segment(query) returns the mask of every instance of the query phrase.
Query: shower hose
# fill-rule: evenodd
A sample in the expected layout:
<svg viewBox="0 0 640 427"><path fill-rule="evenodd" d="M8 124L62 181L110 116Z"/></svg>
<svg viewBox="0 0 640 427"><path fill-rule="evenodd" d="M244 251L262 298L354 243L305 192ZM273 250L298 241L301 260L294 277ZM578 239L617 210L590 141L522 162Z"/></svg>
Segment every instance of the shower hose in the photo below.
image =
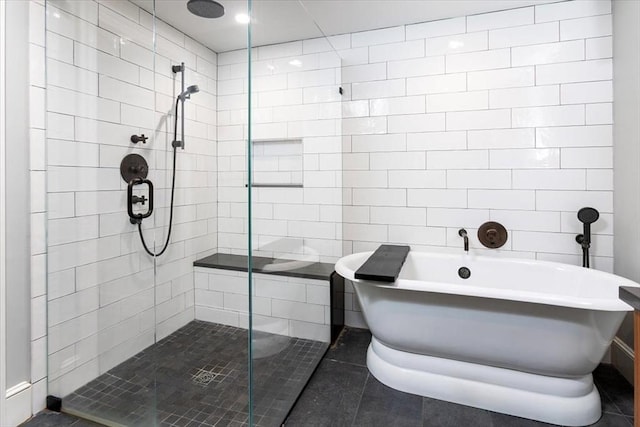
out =
<svg viewBox="0 0 640 427"><path fill-rule="evenodd" d="M173 166L171 190L170 206L169 227L165 243L161 251L157 253L155 253L149 249L145 241L142 229L142 220L138 224L138 230L142 244L145 250L150 256L155 257L161 256L166 250L169 244L172 229L172 225L174 201L175 185L177 144L173 143ZM173 142L177 141L178 111L178 107L180 99L179 97L176 101L175 114L174 135Z"/></svg>

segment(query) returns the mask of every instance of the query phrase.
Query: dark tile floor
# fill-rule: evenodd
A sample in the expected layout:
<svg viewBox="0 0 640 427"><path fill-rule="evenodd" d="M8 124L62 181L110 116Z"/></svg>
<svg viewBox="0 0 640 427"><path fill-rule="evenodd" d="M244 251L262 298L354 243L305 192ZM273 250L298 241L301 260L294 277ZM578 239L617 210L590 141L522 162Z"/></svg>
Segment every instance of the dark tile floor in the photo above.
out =
<svg viewBox="0 0 640 427"><path fill-rule="evenodd" d="M347 329L335 348L330 348L284 424L286 427L355 426L385 427L390 426L425 427L533 427L550 426L548 424L404 393L387 387L375 379L366 369L366 352L370 339L370 334L367 330ZM600 365L594 373L594 378L601 395L603 406L603 417L593 426L604 427L631 427L633 423L633 388L611 365Z"/></svg>
<svg viewBox="0 0 640 427"><path fill-rule="evenodd" d="M408 426L417 427L541 427L547 424L400 392L385 386L370 375L366 367L366 351L371 337L367 330L347 329L335 347L329 349L285 422L284 427L364 426L373 427ZM594 425L600 427L629 427L633 425L633 389L615 369L608 365L600 365L593 374L602 398L604 416ZM36 427L58 425L80 427L90 426L94 424L47 424L56 414L41 414L27 425ZM37 422L43 415L47 415L42 423Z"/></svg>
<svg viewBox="0 0 640 427"><path fill-rule="evenodd" d="M63 411L119 425L130 426L238 426L247 425L248 417L247 330L200 321L194 321L63 398ZM280 426L321 360L327 348L327 343L255 332L253 349L254 413L254 425L266 427ZM40 425L35 417L33 426Z"/></svg>
<svg viewBox="0 0 640 427"><path fill-rule="evenodd" d="M25 426L32 427L99 427L104 425L81 419L72 415L44 410L28 421L22 424L21 427Z"/></svg>

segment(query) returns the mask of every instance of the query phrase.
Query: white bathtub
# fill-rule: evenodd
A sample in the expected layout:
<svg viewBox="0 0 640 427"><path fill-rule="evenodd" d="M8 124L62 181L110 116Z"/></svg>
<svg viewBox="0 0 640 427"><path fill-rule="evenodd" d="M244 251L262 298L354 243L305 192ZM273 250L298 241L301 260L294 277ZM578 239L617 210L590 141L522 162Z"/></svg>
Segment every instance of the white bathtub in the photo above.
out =
<svg viewBox="0 0 640 427"><path fill-rule="evenodd" d="M557 263L515 259L503 259L475 256L410 252L396 282L389 283L355 280L354 273L372 253L368 252L343 257L336 265L336 271L345 278L352 281L364 316L373 336L367 355L367 367L377 379L390 387L406 392L556 424L578 426L595 423L601 416L600 399L591 374L602 358L630 307L618 299L618 286L640 286L636 283L608 273ZM458 269L464 266L470 269L472 275L466 280L459 277Z"/></svg>

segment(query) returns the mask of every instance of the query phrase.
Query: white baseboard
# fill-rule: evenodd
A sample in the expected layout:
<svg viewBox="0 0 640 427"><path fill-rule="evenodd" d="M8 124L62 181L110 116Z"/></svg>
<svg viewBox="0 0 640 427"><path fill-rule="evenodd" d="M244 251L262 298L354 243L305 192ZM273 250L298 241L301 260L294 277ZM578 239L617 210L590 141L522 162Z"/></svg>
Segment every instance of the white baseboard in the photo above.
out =
<svg viewBox="0 0 640 427"><path fill-rule="evenodd" d="M634 382L634 350L619 338L615 337L611 346L611 361L614 366L625 378L632 386Z"/></svg>
<svg viewBox="0 0 640 427"><path fill-rule="evenodd" d="M32 413L32 388L30 383L24 382L10 388L6 392L6 412L4 415L3 426L12 427L17 426L31 417Z"/></svg>

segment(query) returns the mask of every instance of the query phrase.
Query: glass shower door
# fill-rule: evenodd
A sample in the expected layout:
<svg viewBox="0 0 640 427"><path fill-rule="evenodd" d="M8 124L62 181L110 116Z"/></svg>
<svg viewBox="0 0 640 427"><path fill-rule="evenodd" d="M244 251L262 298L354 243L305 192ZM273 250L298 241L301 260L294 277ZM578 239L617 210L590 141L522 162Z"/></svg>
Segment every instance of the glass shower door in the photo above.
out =
<svg viewBox="0 0 640 427"><path fill-rule="evenodd" d="M331 335L330 277L334 263L342 254L341 218L342 210L341 61L330 40L324 36L301 2L252 1L248 92L249 120L247 141L248 223L247 237L253 270L249 287L250 317L252 420L254 425L276 426L282 424L328 347ZM274 39L274 32L284 16L289 17L286 38Z"/></svg>
<svg viewBox="0 0 640 427"><path fill-rule="evenodd" d="M159 190L165 174L157 169L162 159L156 123L154 15L128 2L46 0L47 127L46 134L47 170L48 337L48 394L62 399L62 409L108 424L132 425L150 423L155 417L155 363L147 363L143 366L130 362L143 359L139 354L156 342L156 262L142 251L135 223L130 222L127 213L127 186L134 177L149 178ZM149 188L142 185L132 188L132 195L146 199L145 206L140 203L133 208L136 213L146 212L153 197ZM155 233L155 215L143 221L142 228L152 250L161 236ZM155 207L162 210L163 202L156 190ZM131 136L148 137L134 145ZM131 161L121 167L121 162L127 155Z"/></svg>
<svg viewBox="0 0 640 427"><path fill-rule="evenodd" d="M48 393L62 399L62 410L110 425L214 424L220 421L254 425L280 425L327 347L329 339L328 273L322 270L341 254L341 124L339 57L299 2L228 2L224 17L212 21L190 14L183 1L46 0L47 123L46 142L48 297ZM292 40L274 43L266 29L276 24L273 13L299 16L290 30ZM253 32L252 50L243 43L219 47L218 38L198 30ZM244 259L245 272L230 264L202 262L217 253L233 260ZM236 13L252 15L250 26L236 22Z"/></svg>
<svg viewBox="0 0 640 427"><path fill-rule="evenodd" d="M165 20L186 10L183 2L161 2L159 18L156 1L88 1L46 0L47 121L46 134L48 297L48 394L62 399L62 410L110 425L152 425L188 421L214 421L226 413L222 403L228 394L212 388L220 383L216 362L209 355L225 351L226 330L196 318L194 261L216 251L217 210L216 189L216 53L185 33L188 28L171 27ZM246 380L241 388L246 396Z"/></svg>

